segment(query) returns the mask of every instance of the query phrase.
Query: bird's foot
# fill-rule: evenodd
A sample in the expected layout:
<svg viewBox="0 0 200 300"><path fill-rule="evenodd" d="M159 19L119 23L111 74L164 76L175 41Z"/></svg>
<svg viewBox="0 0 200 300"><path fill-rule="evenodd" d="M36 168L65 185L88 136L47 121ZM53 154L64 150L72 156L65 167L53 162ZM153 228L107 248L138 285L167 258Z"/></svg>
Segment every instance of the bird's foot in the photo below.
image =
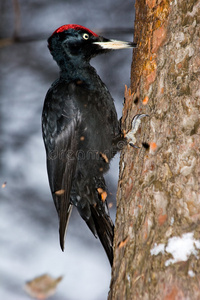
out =
<svg viewBox="0 0 200 300"><path fill-rule="evenodd" d="M135 145L136 141L135 135L138 129L141 122L141 120L143 117L150 116L146 114L138 114L134 116L132 123L132 128L125 136L125 137L128 141L129 145L135 148L141 148Z"/></svg>

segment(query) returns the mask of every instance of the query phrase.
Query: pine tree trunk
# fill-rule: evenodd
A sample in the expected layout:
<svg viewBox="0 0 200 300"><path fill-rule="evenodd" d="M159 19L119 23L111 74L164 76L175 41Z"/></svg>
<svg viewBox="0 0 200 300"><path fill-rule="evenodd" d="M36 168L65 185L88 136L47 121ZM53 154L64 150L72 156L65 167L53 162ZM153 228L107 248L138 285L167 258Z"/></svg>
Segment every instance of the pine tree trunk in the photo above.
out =
<svg viewBox="0 0 200 300"><path fill-rule="evenodd" d="M117 213L114 246L114 260L109 300L159 299L200 299L200 158L199 154L200 148L200 37L200 1L190 0L136 0L135 40L138 44L138 48L134 50L131 77L131 89L126 89L122 125L125 132L130 130L133 116L138 113L146 113L150 117L142 119L142 124L137 134L137 144L141 148L135 149L128 145L122 150L120 165L120 174L117 197Z"/></svg>

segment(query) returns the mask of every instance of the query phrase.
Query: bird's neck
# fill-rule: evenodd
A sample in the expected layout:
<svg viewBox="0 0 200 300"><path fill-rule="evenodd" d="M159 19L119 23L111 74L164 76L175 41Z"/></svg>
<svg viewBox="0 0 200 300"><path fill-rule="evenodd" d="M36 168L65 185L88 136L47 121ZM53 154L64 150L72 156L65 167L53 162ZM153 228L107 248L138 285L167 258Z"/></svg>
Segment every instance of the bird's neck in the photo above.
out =
<svg viewBox="0 0 200 300"><path fill-rule="evenodd" d="M82 59L78 57L75 59L69 59L65 57L65 58L58 61L57 62L60 68L60 74L61 78L63 78L68 81L79 80L86 80L88 79L95 74L96 74L96 70L92 67L88 61L82 60Z"/></svg>

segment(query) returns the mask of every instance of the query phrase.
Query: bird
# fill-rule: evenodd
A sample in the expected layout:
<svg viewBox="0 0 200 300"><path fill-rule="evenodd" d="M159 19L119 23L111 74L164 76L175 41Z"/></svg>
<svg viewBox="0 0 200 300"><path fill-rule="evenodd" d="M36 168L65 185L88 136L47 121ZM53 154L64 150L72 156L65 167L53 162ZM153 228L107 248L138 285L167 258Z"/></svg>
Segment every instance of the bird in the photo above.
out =
<svg viewBox="0 0 200 300"><path fill-rule="evenodd" d="M59 219L60 248L64 251L65 236L72 209L76 207L80 215L96 238L98 237L104 248L111 266L113 262L113 247L114 225L109 215L107 200L108 189L105 182L104 175L109 169L109 165L111 160L119 150L118 143L125 140L121 130L113 98L108 89L90 63L92 57L117 49L137 47L135 43L104 38L83 26L75 24L68 24L57 28L48 39L48 47L50 52L60 69L59 78L52 84L45 97L42 115L42 130L44 143L46 151L47 170L50 188Z"/></svg>

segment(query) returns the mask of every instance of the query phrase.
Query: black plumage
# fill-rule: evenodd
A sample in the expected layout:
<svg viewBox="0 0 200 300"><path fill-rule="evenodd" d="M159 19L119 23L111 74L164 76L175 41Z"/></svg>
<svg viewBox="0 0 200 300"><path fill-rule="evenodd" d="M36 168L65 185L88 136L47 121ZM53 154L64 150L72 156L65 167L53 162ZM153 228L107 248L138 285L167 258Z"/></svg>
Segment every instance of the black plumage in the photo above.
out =
<svg viewBox="0 0 200 300"><path fill-rule="evenodd" d="M114 226L108 212L106 201L102 195L107 189L103 175L109 168L109 163L117 151L117 140L122 138L114 102L107 88L89 62L92 57L113 49L132 47L135 44L109 40L99 36L84 27L77 25L64 25L56 30L48 40L48 48L61 69L60 78L53 83L46 96L42 116L42 128L47 157L47 168L50 187L60 222L60 244L63 251L64 247L64 238L72 207L76 206L81 216L95 236L99 237L111 264L113 260L113 244Z"/></svg>

